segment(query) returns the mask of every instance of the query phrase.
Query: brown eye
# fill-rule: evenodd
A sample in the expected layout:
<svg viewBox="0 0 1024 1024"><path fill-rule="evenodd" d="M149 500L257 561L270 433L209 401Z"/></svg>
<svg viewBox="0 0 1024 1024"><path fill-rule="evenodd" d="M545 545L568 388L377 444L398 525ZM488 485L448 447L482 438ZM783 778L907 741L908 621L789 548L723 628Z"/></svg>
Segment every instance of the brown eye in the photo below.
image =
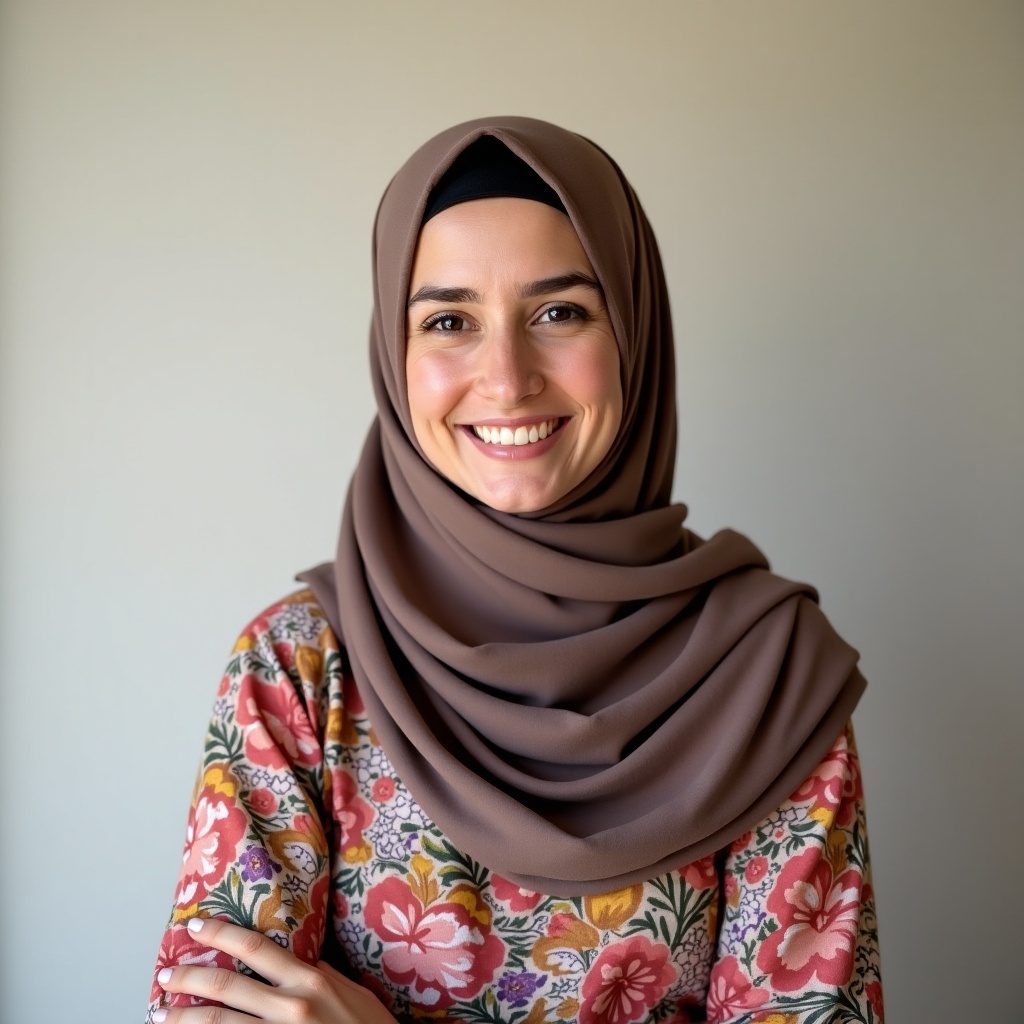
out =
<svg viewBox="0 0 1024 1024"><path fill-rule="evenodd" d="M586 311L574 305L549 306L538 319L544 323L564 323L573 320L584 320L588 319Z"/></svg>
<svg viewBox="0 0 1024 1024"><path fill-rule="evenodd" d="M430 330L436 330L442 332L457 332L465 329L465 320L460 316L449 314L443 314L427 322L425 326Z"/></svg>

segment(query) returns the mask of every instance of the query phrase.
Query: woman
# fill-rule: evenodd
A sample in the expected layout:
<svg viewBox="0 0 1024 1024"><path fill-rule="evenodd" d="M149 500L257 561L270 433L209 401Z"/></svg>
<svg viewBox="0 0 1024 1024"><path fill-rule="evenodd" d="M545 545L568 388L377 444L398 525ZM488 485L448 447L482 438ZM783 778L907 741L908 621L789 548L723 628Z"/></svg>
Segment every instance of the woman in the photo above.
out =
<svg viewBox="0 0 1024 1024"><path fill-rule="evenodd" d="M881 1020L881 992L857 761L847 720L863 688L854 652L830 630L810 588L773 577L755 546L728 530L705 542L683 528L684 507L670 504L675 445L673 342L657 244L634 194L614 163L590 141L540 121L509 118L460 124L425 144L392 180L377 216L371 361L379 414L350 487L336 561L301 576L309 588L268 609L243 632L221 685L190 820L176 906L160 952L151 1020L174 1022L274 1020L385 1022L422 1016L513 1024L666 1020ZM192 1004L205 999L232 1007L213 1019ZM272 984L241 976L239 961Z"/></svg>

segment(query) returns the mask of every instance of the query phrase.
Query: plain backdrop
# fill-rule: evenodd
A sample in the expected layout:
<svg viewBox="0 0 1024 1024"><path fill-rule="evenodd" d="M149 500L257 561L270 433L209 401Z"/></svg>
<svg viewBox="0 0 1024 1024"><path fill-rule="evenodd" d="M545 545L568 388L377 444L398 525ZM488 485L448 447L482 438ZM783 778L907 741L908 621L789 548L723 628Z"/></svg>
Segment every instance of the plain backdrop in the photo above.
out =
<svg viewBox="0 0 1024 1024"><path fill-rule="evenodd" d="M158 940L172 899L191 787L212 695L235 634L255 613L293 588L293 573L332 555L345 487L373 410L368 386L369 236L376 203L391 174L422 140L454 122L498 112L541 116L590 136L614 155L638 190L661 242L675 315L681 433L675 491L700 533L731 525L752 535L783 574L813 580L837 629L861 650L870 688L855 718L863 758L889 1015L895 1024L1021 1021L1022 885L1024 467L1024 5L992 2L531 2L23 2L0 7L0 518L3 826L0 1018L7 1024L141 1020Z"/></svg>

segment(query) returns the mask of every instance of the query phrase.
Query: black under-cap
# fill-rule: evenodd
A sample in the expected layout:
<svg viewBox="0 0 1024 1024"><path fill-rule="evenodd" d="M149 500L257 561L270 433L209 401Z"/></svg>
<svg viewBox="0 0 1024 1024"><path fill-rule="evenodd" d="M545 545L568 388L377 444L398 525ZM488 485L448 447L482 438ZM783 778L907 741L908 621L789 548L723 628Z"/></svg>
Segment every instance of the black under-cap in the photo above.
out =
<svg viewBox="0 0 1024 1024"><path fill-rule="evenodd" d="M526 163L495 137L485 135L469 145L457 158L430 193L423 217L423 223L449 207L476 199L500 197L524 198L544 203L564 213L565 209L556 192Z"/></svg>

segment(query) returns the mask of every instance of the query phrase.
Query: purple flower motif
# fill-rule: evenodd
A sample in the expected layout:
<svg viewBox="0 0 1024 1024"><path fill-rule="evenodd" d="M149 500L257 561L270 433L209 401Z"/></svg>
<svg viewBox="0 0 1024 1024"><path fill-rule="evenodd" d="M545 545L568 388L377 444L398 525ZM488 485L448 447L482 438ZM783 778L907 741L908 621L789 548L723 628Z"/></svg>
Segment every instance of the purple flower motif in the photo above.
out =
<svg viewBox="0 0 1024 1024"><path fill-rule="evenodd" d="M265 849L259 846L252 845L241 855L240 862L242 867L241 878L247 882L255 882L261 879L271 879L275 871L281 871L281 865L273 861Z"/></svg>
<svg viewBox="0 0 1024 1024"><path fill-rule="evenodd" d="M497 995L500 1000L508 1002L510 1007L518 1007L525 1006L537 989L541 987L546 979L546 975L537 975L523 970L522 972L510 972L503 975L498 984Z"/></svg>

